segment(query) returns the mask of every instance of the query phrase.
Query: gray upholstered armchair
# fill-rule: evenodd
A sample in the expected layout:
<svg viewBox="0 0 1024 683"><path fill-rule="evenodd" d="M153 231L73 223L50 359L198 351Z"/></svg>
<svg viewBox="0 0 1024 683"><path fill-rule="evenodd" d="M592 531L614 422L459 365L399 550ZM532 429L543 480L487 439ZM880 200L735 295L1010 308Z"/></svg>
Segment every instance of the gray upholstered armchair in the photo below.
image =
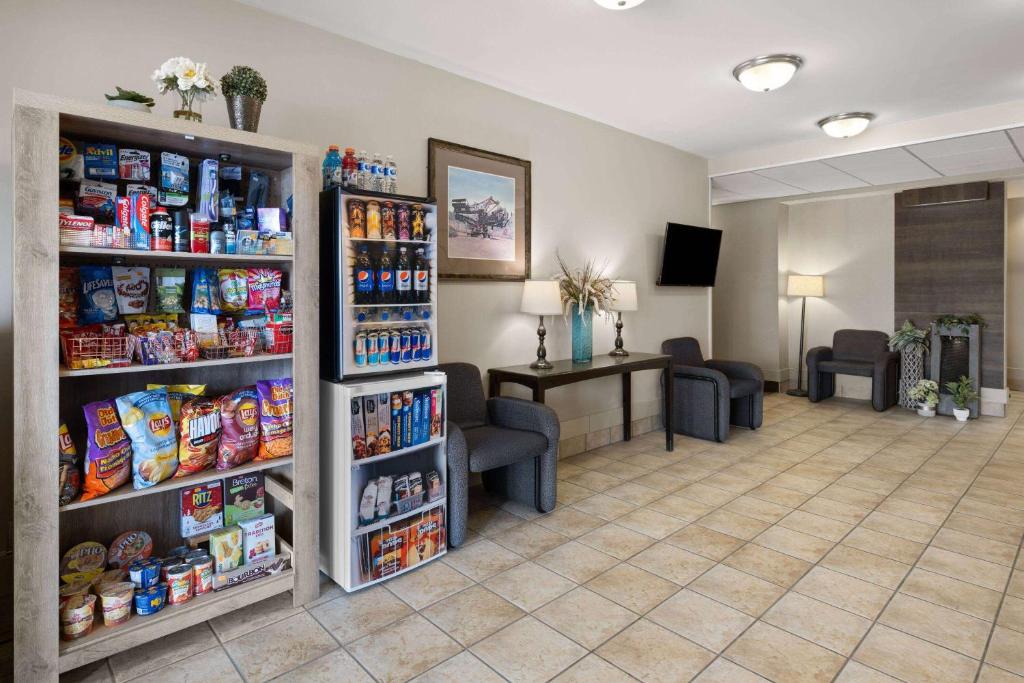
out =
<svg viewBox="0 0 1024 683"><path fill-rule="evenodd" d="M806 357L808 377L808 396L810 401L817 402L833 396L835 392L835 374L842 374L868 377L872 379L872 406L877 411L883 411L896 404L898 397L898 378L900 370L900 355L888 349L888 334L878 331L845 329L834 332L832 347L819 346L809 350Z"/></svg>
<svg viewBox="0 0 1024 683"><path fill-rule="evenodd" d="M662 353L672 356L674 392L673 401L673 427L676 432L708 440L724 441L728 438L730 424L755 429L763 424L763 374L758 366L746 362L722 360L704 360L698 341L691 337L668 339L662 343Z"/></svg>
<svg viewBox="0 0 1024 683"><path fill-rule="evenodd" d="M534 507L542 513L554 510L556 498L556 468L560 426L557 416L551 408L539 403L512 397L485 398L479 368L469 363L439 364L438 369L446 373L448 390L447 409L447 447L449 520L448 543L453 547L459 547L465 540L468 511L468 481L470 472L481 473L486 490Z"/></svg>

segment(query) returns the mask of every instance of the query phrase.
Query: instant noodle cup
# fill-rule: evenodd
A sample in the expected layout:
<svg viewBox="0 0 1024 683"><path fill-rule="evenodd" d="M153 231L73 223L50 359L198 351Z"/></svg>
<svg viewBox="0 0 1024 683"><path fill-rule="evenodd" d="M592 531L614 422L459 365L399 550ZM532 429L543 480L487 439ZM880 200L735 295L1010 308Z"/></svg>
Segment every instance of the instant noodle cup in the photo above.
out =
<svg viewBox="0 0 1024 683"><path fill-rule="evenodd" d="M136 589L134 595L134 603L137 614L141 616L146 616L154 614L162 609L165 604L167 592L167 583L161 583L144 589Z"/></svg>
<svg viewBox="0 0 1024 683"><path fill-rule="evenodd" d="M125 573L122 568L116 568L105 571L93 579L91 583L95 592L98 594L101 587L109 583L115 583L125 581Z"/></svg>
<svg viewBox="0 0 1024 683"><path fill-rule="evenodd" d="M116 403L122 425L131 440L133 483L135 489L145 489L174 475L178 467L177 436L166 388L131 393L117 398Z"/></svg>
<svg viewBox="0 0 1024 683"><path fill-rule="evenodd" d="M62 639L70 641L84 636L91 632L94 622L94 612L97 599L95 595L87 594L80 594L72 597L68 600L60 611L61 631Z"/></svg>
<svg viewBox="0 0 1024 683"><path fill-rule="evenodd" d="M102 609L104 625L112 626L124 623L130 618L134 592L134 585L130 582L106 583L101 590L99 596Z"/></svg>
<svg viewBox="0 0 1024 683"><path fill-rule="evenodd" d="M63 585L59 590L59 607L61 611L72 597L89 594L93 584L86 580L79 580L74 582Z"/></svg>
<svg viewBox="0 0 1024 683"><path fill-rule="evenodd" d="M83 580L88 582L103 572L107 565L107 548L103 544L93 541L87 541L74 546L63 555L60 567L60 575L62 580L69 583Z"/></svg>
<svg viewBox="0 0 1024 683"><path fill-rule="evenodd" d="M167 603L170 605L182 604L190 600L193 594L193 586L192 582L193 574L193 570L192 565L182 563L169 568L167 574Z"/></svg>
<svg viewBox="0 0 1024 683"><path fill-rule="evenodd" d="M112 543L108 555L108 563L111 567L120 568L127 568L136 559L147 559L152 553L153 543L149 534L143 531L131 531L120 535Z"/></svg>
<svg viewBox="0 0 1024 683"><path fill-rule="evenodd" d="M293 455L292 423L293 419L293 390L292 377L279 379L262 381L257 381L257 390L260 403L260 437L259 448L256 460L266 460Z"/></svg>

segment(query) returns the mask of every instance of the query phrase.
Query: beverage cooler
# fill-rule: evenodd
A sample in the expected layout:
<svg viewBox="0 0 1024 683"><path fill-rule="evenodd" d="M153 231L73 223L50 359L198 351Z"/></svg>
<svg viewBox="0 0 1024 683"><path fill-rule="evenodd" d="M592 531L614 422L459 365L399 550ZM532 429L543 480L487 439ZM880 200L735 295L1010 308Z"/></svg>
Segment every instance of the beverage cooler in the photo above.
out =
<svg viewBox="0 0 1024 683"><path fill-rule="evenodd" d="M354 591L409 571L446 554L447 480L445 418L446 376L435 371L361 381L321 382L321 436L320 506L321 568L346 591Z"/></svg>
<svg viewBox="0 0 1024 683"><path fill-rule="evenodd" d="M330 381L432 368L437 365L436 304L437 261L436 246L437 206L427 198L362 191L352 191L338 187L321 192L321 378Z"/></svg>

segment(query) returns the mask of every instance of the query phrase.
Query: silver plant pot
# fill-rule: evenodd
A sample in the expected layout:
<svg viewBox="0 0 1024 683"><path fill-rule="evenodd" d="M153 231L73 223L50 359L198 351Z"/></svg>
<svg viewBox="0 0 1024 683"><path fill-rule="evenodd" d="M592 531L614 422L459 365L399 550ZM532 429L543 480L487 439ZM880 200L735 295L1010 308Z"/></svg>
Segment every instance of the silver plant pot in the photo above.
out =
<svg viewBox="0 0 1024 683"><path fill-rule="evenodd" d="M235 129L256 132L258 127L261 110L262 102L254 98L242 95L233 95L225 98L227 105L230 126Z"/></svg>

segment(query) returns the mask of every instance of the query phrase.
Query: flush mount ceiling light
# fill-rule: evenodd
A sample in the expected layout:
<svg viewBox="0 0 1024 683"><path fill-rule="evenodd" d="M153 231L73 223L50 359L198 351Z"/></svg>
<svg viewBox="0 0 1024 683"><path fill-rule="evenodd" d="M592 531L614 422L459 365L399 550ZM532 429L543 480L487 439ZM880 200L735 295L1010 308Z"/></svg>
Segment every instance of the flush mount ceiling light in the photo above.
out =
<svg viewBox="0 0 1024 683"><path fill-rule="evenodd" d="M733 75L743 86L752 91L759 92L766 92L777 89L787 84L803 63L803 58L790 54L775 54L756 57L746 61L736 66L733 71Z"/></svg>
<svg viewBox="0 0 1024 683"><path fill-rule="evenodd" d="M645 0L594 0L599 5L607 9L618 10L623 10L635 7L642 3Z"/></svg>
<svg viewBox="0 0 1024 683"><path fill-rule="evenodd" d="M828 135L835 138L847 138L855 136L863 132L875 117L873 113L863 112L850 112L829 116L818 121L817 125Z"/></svg>

